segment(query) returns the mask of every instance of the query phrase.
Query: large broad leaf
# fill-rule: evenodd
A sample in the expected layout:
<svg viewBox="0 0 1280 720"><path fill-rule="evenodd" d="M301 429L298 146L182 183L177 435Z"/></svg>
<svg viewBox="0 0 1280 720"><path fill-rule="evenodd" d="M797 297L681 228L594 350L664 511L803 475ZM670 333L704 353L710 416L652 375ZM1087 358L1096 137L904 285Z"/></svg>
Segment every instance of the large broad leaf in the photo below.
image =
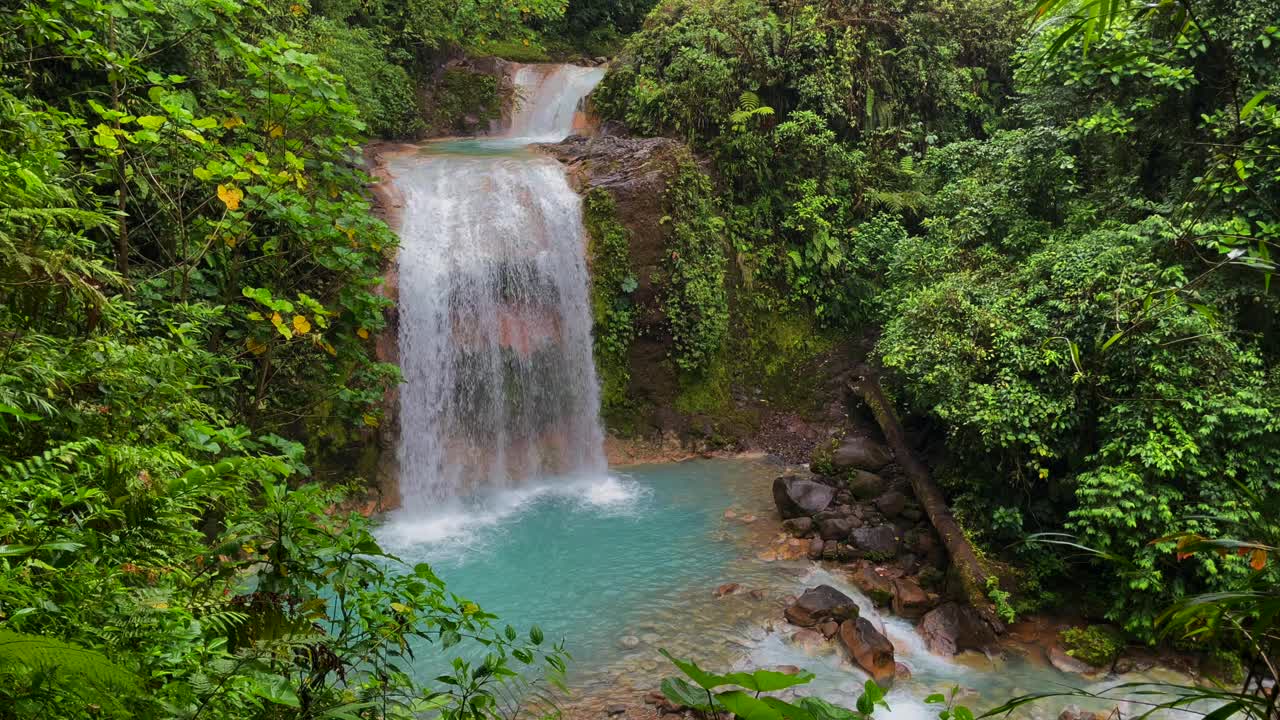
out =
<svg viewBox="0 0 1280 720"><path fill-rule="evenodd" d="M775 710L787 720L818 720L815 716L802 706L797 704L792 704L775 697L764 696L759 699Z"/></svg>
<svg viewBox="0 0 1280 720"><path fill-rule="evenodd" d="M799 706L810 713L814 720L858 720L859 715L851 710L835 705L818 697L806 697L796 701Z"/></svg>
<svg viewBox="0 0 1280 720"><path fill-rule="evenodd" d="M699 686L705 689L710 690L723 685L730 684L729 680L724 676L705 671L692 661L676 658L664 649L660 649L660 653L666 657Z"/></svg>
<svg viewBox="0 0 1280 720"><path fill-rule="evenodd" d="M729 673L723 677L726 681L752 691L761 692L770 692L808 683L816 677L810 672L802 670L795 674L790 674L767 670L757 670L750 673L741 672Z"/></svg>
<svg viewBox="0 0 1280 720"><path fill-rule="evenodd" d="M708 692L693 685L681 678L665 678L662 683L660 689L664 696L674 704L691 708L701 712L719 712L725 707L715 700L713 695L709 700Z"/></svg>
<svg viewBox="0 0 1280 720"><path fill-rule="evenodd" d="M734 690L717 694L717 699L732 713L743 720L785 720L783 715L772 705L741 690Z"/></svg>

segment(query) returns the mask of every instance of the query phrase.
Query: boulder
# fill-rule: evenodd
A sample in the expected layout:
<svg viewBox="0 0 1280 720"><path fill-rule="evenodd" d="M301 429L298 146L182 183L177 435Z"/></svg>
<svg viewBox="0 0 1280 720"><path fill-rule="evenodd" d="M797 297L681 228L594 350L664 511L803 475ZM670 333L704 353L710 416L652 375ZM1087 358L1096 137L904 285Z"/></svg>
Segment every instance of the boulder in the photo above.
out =
<svg viewBox="0 0 1280 720"><path fill-rule="evenodd" d="M961 650L970 649L982 651L996 642L996 638L992 629L976 610L966 605L950 602L926 613L917 628L931 652L951 657Z"/></svg>
<svg viewBox="0 0 1280 720"><path fill-rule="evenodd" d="M783 521L783 527L791 534L798 537L802 537L808 535L812 530L814 524L812 518L808 517L797 517L789 519Z"/></svg>
<svg viewBox="0 0 1280 720"><path fill-rule="evenodd" d="M785 475L777 477L773 484L773 496L779 512L784 520L788 519L811 516L826 509L831 503L835 492L832 487L794 476Z"/></svg>
<svg viewBox="0 0 1280 720"><path fill-rule="evenodd" d="M895 557L900 549L900 542L893 526L882 525L877 527L853 529L850 534L850 541L857 548L870 555L874 555L886 559Z"/></svg>
<svg viewBox="0 0 1280 720"><path fill-rule="evenodd" d="M862 470L858 470L851 473L847 481L847 486L850 492L854 497L864 500L877 497L885 492L888 482L880 475Z"/></svg>
<svg viewBox="0 0 1280 720"><path fill-rule="evenodd" d="M807 590L784 610L786 619L793 624L804 627L813 627L826 620L840 621L858 617L858 609L853 600L839 591L827 585L821 585Z"/></svg>
<svg viewBox="0 0 1280 720"><path fill-rule="evenodd" d="M890 451L882 445L868 438L862 437L849 437L833 452L832 463L839 470L861 469L874 472L879 470L889 463L892 459Z"/></svg>
<svg viewBox="0 0 1280 720"><path fill-rule="evenodd" d="M910 667L898 661L895 666L895 677L897 680L906 681L911 679L912 673Z"/></svg>
<svg viewBox="0 0 1280 720"><path fill-rule="evenodd" d="M820 536L825 540L844 540L850 537L850 533L854 530L852 519L845 517L834 517L818 521L817 525Z"/></svg>
<svg viewBox="0 0 1280 720"><path fill-rule="evenodd" d="M892 602L894 597L893 580L877 572L872 564L864 562L854 571L851 577L854 584L878 606L887 606Z"/></svg>
<svg viewBox="0 0 1280 720"><path fill-rule="evenodd" d="M825 638L830 639L839 633L840 624L833 620L828 620L818 625L818 630Z"/></svg>
<svg viewBox="0 0 1280 720"><path fill-rule="evenodd" d="M878 510L887 518L894 518L902 514L907 505L908 499L904 494L896 490L890 490L879 496L874 502Z"/></svg>
<svg viewBox="0 0 1280 720"><path fill-rule="evenodd" d="M869 620L860 617L855 619L845 621L841 624L839 636L854 661L874 678L877 683L884 687L891 686L896 676L896 666L893 647L889 640L880 633Z"/></svg>
<svg viewBox="0 0 1280 720"><path fill-rule="evenodd" d="M932 603L927 593L915 581L905 578L901 578L892 581L892 607L895 614L901 617L912 619L920 618L929 610Z"/></svg>

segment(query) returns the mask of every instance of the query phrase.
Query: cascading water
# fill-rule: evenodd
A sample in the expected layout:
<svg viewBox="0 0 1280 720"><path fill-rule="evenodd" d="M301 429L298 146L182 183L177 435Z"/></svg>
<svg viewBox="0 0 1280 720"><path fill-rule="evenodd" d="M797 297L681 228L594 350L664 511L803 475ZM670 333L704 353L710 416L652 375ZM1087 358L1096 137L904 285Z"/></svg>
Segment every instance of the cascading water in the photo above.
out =
<svg viewBox="0 0 1280 720"><path fill-rule="evenodd" d="M579 104L603 75L603 70L570 66L521 66L513 76L521 100L505 138L432 143L421 154L391 162L391 169L404 199L400 256L400 352L405 383L401 390L400 486L403 514L416 518L454 500L519 486L531 478L605 473L597 381L591 353L591 324L580 203L558 163L524 150L526 142L561 140L572 131Z"/></svg>

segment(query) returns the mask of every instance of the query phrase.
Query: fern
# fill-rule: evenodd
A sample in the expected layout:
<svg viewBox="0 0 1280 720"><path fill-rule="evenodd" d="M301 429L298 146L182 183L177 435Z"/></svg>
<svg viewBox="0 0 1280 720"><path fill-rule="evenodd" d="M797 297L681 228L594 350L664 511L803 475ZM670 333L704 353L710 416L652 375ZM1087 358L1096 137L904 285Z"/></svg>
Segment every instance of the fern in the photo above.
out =
<svg viewBox="0 0 1280 720"><path fill-rule="evenodd" d="M112 663L101 653L48 637L0 630L0 668L22 668L30 671L63 674L68 679L87 682L97 687L118 690L136 690L141 684L136 675Z"/></svg>
<svg viewBox="0 0 1280 720"><path fill-rule="evenodd" d="M761 104L761 100L755 92L746 91L741 94L738 109L730 115L730 122L735 131L745 131L747 124L754 118L773 115L774 111L772 107Z"/></svg>

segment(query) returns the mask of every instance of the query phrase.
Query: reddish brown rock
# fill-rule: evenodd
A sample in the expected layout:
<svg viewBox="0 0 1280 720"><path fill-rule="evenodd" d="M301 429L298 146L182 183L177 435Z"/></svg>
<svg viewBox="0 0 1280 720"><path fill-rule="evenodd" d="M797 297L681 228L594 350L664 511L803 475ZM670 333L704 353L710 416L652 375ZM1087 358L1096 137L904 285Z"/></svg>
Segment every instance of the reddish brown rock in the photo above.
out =
<svg viewBox="0 0 1280 720"><path fill-rule="evenodd" d="M804 627L813 627L826 620L840 621L858 617L858 609L853 600L836 589L826 585L821 585L807 590L793 603L786 608L785 615L790 623Z"/></svg>
<svg viewBox="0 0 1280 720"><path fill-rule="evenodd" d="M915 582L906 578L902 578L892 581L892 608L894 613L901 617L913 619L922 617L931 607L932 603L927 593Z"/></svg>
<svg viewBox="0 0 1280 720"><path fill-rule="evenodd" d="M971 607L953 602L949 602L926 613L918 628L931 652L942 655L951 656L964 649L983 650L996 642L995 632L979 613Z"/></svg>
<svg viewBox="0 0 1280 720"><path fill-rule="evenodd" d="M725 583L720 586L714 591L714 595L719 598L734 594L740 589L740 585L737 583Z"/></svg>
<svg viewBox="0 0 1280 720"><path fill-rule="evenodd" d="M840 627L840 639L849 652L852 659L875 679L877 683L884 687L891 686L896 676L896 665L893 646L874 626L871 622L864 618L844 621Z"/></svg>

